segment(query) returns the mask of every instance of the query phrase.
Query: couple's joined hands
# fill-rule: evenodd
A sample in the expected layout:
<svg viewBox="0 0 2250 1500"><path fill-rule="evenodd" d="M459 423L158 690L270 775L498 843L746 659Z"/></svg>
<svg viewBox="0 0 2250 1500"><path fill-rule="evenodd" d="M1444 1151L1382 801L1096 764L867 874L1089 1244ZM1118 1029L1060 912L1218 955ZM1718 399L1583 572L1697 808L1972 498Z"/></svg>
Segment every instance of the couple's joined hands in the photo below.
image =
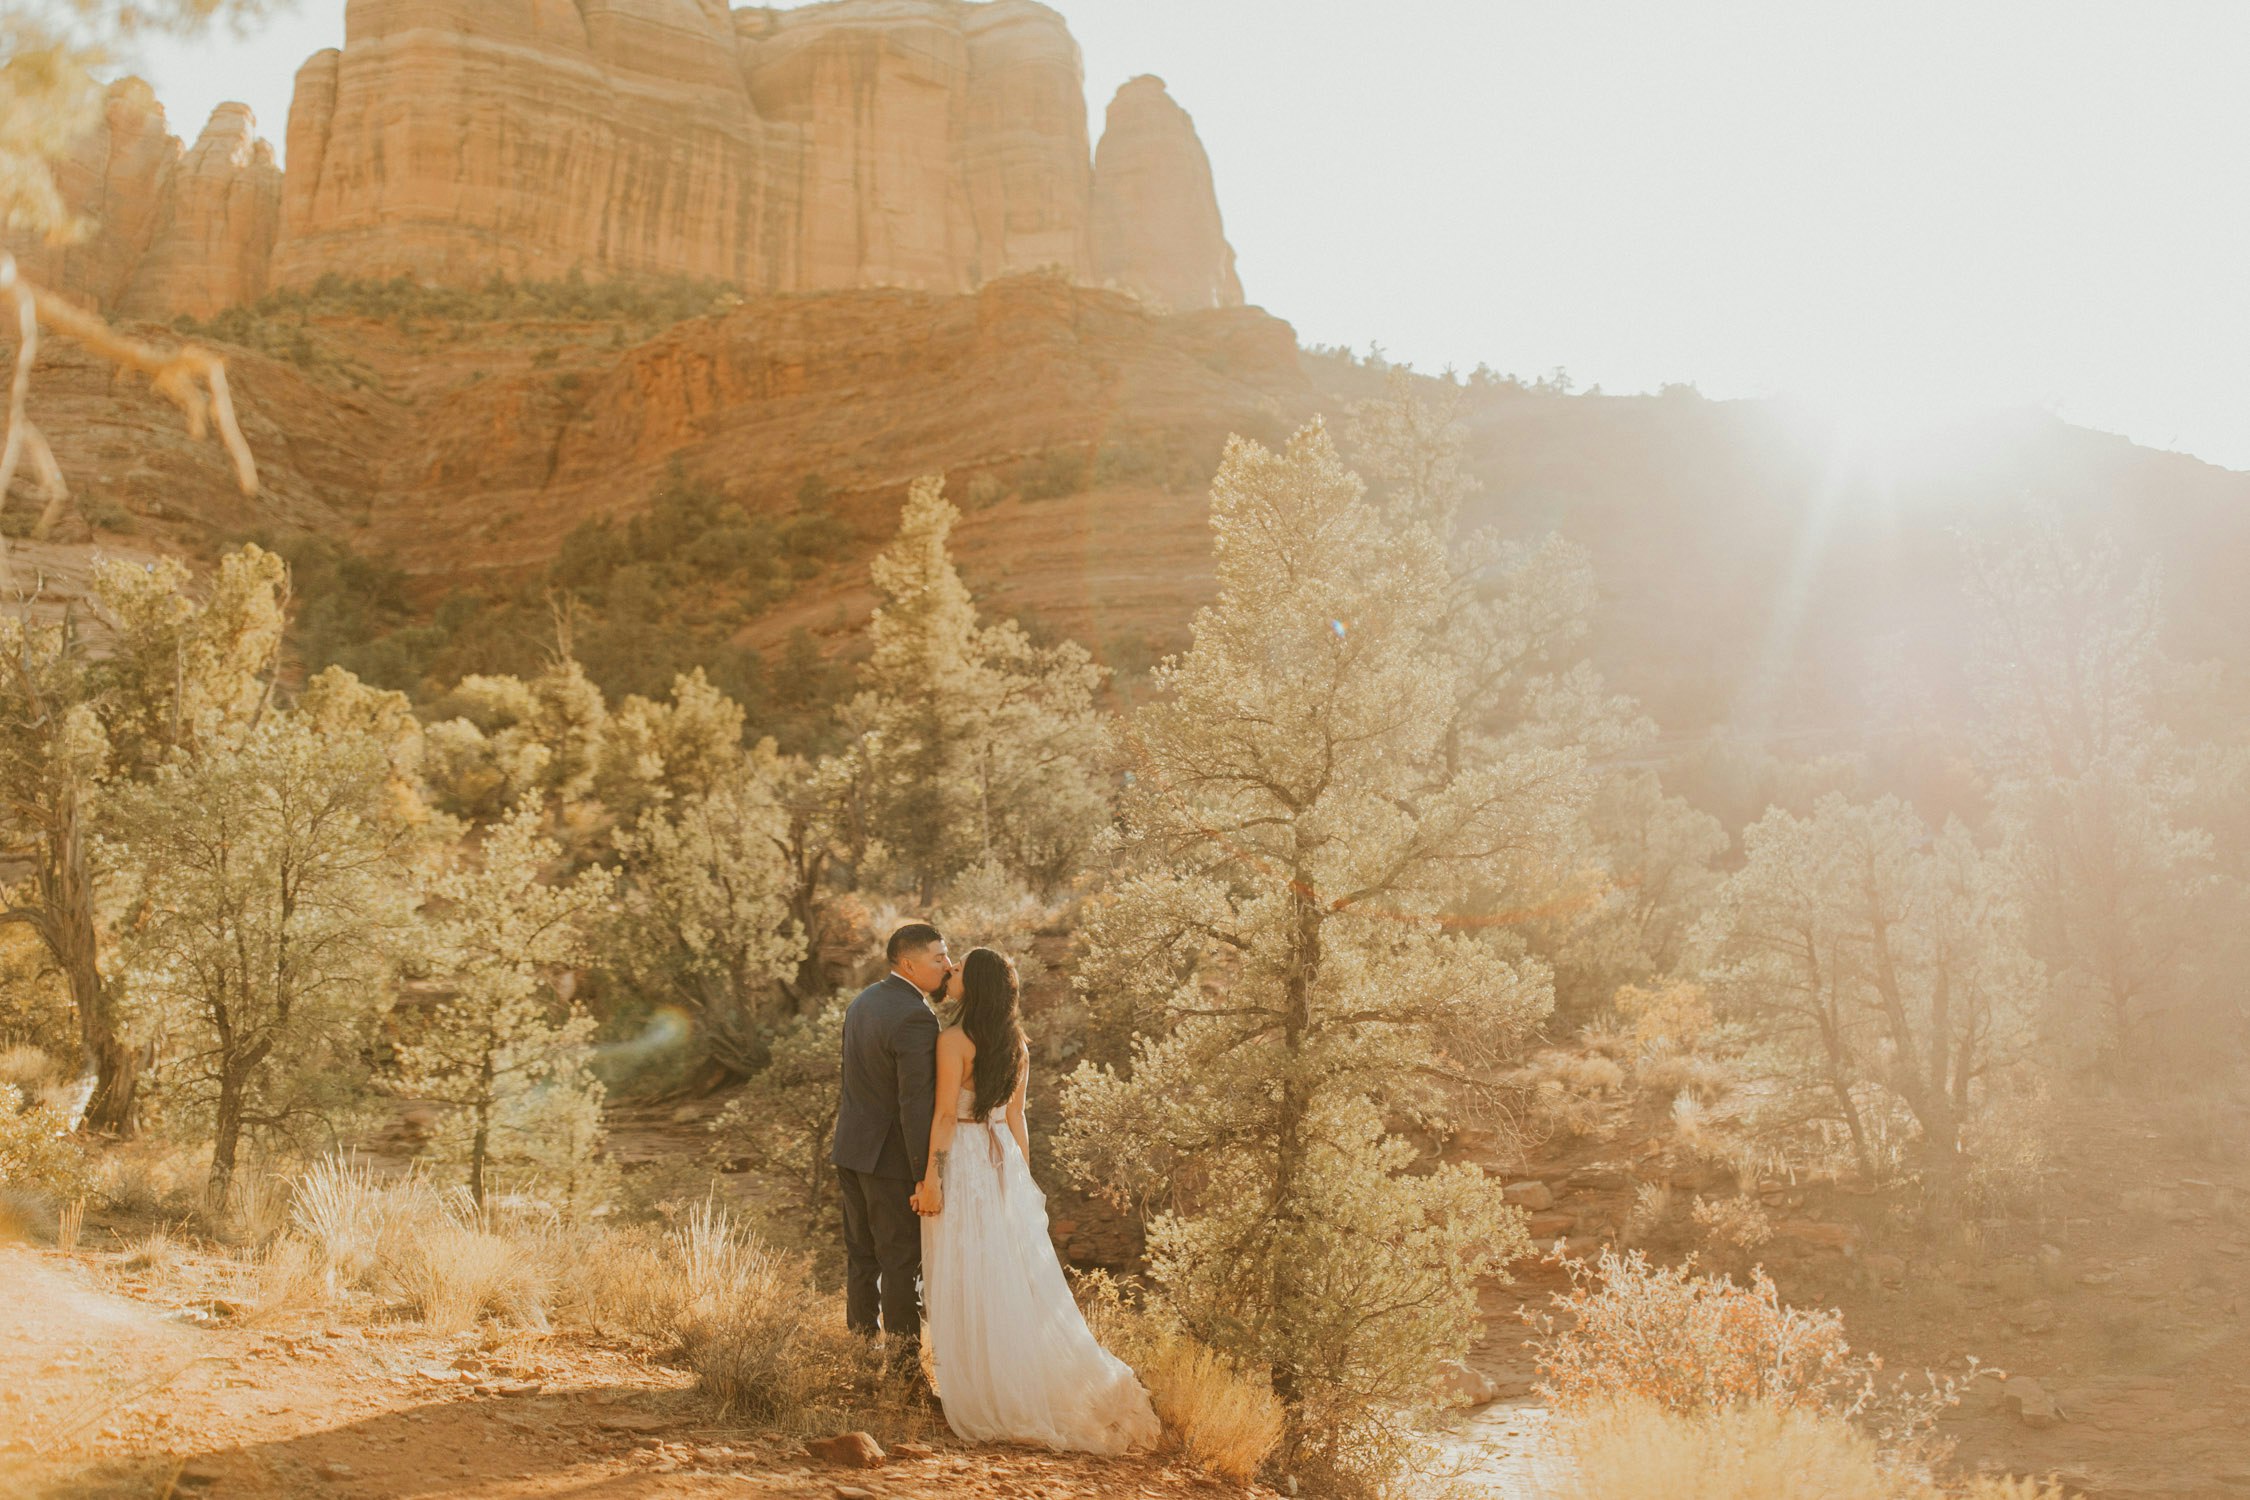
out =
<svg viewBox="0 0 2250 1500"><path fill-rule="evenodd" d="M935 1182L926 1182L917 1185L910 1198L910 1204L917 1214L926 1217L935 1217L943 1211L943 1196L941 1188Z"/></svg>

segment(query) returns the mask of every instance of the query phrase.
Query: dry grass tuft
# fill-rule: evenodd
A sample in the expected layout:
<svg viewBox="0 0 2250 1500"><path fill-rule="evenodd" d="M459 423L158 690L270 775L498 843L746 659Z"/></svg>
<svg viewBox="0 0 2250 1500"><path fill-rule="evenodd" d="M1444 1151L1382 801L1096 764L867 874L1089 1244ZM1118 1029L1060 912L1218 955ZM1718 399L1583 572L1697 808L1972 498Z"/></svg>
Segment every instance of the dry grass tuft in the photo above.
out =
<svg viewBox="0 0 2250 1500"><path fill-rule="evenodd" d="M1081 1301L1091 1329L1105 1347L1132 1366L1146 1387L1158 1416L1192 1461L1211 1474L1240 1484L1251 1482L1283 1437L1284 1409L1266 1380L1241 1371L1233 1362L1180 1331L1164 1317L1126 1304L1115 1282L1097 1273L1080 1282Z"/></svg>
<svg viewBox="0 0 2250 1500"><path fill-rule="evenodd" d="M259 1247L269 1245L289 1229L292 1216L292 1185L286 1177L262 1169L238 1173L235 1179L230 1212L222 1229L225 1237L233 1241Z"/></svg>
<svg viewBox="0 0 2250 1500"><path fill-rule="evenodd" d="M527 1327L544 1328L547 1279L535 1256L519 1241L449 1214L416 1224L411 1233L395 1236L385 1250L380 1270L384 1282L425 1325L438 1331L457 1331L471 1327L486 1314Z"/></svg>
<svg viewBox="0 0 2250 1500"><path fill-rule="evenodd" d="M323 1256L331 1289L358 1284L378 1263L387 1233L399 1213L395 1194L378 1183L368 1167L344 1158L332 1157L320 1161L298 1181L291 1210L293 1224Z"/></svg>
<svg viewBox="0 0 2250 1500"><path fill-rule="evenodd" d="M761 1244L725 1211L706 1200L667 1238L663 1258L677 1299L680 1358L697 1375L698 1387L730 1414L751 1421L774 1422L822 1405L853 1380L864 1352L843 1326L830 1300L815 1291L806 1263Z"/></svg>
<svg viewBox="0 0 2250 1500"><path fill-rule="evenodd" d="M12 1085L27 1097L36 1098L40 1092L62 1081L62 1066L49 1054L37 1046L18 1044L0 1050L0 1085Z"/></svg>
<svg viewBox="0 0 2250 1500"><path fill-rule="evenodd" d="M1597 1055L1572 1055L1554 1062L1548 1069L1552 1076L1573 1092L1581 1095L1598 1097L1616 1093L1624 1087L1628 1076L1622 1065L1610 1058Z"/></svg>
<svg viewBox="0 0 2250 1500"><path fill-rule="evenodd" d="M330 1300L332 1291L323 1259L317 1246L295 1236L274 1240L256 1262L254 1289L248 1317L252 1323L274 1322L297 1312L324 1305Z"/></svg>
<svg viewBox="0 0 2250 1500"><path fill-rule="evenodd" d="M1187 1455L1201 1467L1222 1478L1247 1485L1281 1441L1284 1418L1282 1405L1266 1383L1247 1377L1222 1356L1186 1337L1163 1338L1136 1366L1161 1420L1178 1435Z"/></svg>
<svg viewBox="0 0 2250 1500"><path fill-rule="evenodd" d="M1686 1415L1643 1404L1596 1408L1564 1426L1572 1471L1560 1490L1562 1500L1939 1500L1946 1493L1922 1478L1886 1464L1876 1446L1840 1420L1805 1411L1785 1411L1767 1407L1736 1407L1702 1415ZM1963 1500L2061 1500L2061 1490L2024 1481L1979 1480L1963 1492Z"/></svg>
<svg viewBox="0 0 2250 1500"><path fill-rule="evenodd" d="M178 1269L186 1254L185 1248L169 1234L160 1231L145 1236L120 1254L118 1265L124 1271L153 1276L163 1275Z"/></svg>

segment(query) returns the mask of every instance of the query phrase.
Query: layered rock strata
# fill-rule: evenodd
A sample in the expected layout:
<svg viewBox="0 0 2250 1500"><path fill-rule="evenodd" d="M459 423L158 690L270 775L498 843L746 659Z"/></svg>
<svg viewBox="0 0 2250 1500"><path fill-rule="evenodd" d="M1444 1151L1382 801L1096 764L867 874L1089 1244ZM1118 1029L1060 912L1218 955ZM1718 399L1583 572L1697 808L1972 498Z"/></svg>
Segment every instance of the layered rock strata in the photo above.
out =
<svg viewBox="0 0 2250 1500"><path fill-rule="evenodd" d="M465 285L492 277L688 276L726 281L752 293L884 286L959 293L1012 273L1048 269L1081 284L1112 284L1178 310L1241 303L1205 157L1190 121L1154 79L1137 80L1118 96L1098 161L1089 150L1081 54L1060 15L1033 0L838 0L792 9L728 9L722 0L348 0L344 47L315 54L297 73L284 180L238 105L224 107L184 158L144 85L127 83L64 174L105 232L72 254L64 280L101 305L150 316L208 311L276 286L306 287L324 275Z"/></svg>

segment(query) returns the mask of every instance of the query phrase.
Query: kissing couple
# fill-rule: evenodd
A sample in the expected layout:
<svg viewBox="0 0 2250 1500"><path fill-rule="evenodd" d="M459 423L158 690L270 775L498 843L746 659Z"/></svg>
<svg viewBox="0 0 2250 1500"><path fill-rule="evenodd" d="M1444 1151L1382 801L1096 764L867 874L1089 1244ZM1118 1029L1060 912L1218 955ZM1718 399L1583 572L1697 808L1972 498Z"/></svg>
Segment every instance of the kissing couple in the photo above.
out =
<svg viewBox="0 0 2250 1500"><path fill-rule="evenodd" d="M881 1333L890 1367L926 1399L935 1396L953 1433L972 1442L1019 1442L1106 1455L1154 1445L1160 1430L1148 1396L1130 1368L1100 1347L1083 1320L1050 1240L1044 1195L1030 1177L1025 1109L1029 1054L1019 1015L1019 983L1013 963L990 948L976 948L956 967L937 928L912 922L891 933L886 950L889 974L854 997L846 1013L842 1044L842 1091L832 1159L839 1171L848 1266L847 1322L853 1332L872 1339ZM920 1342L927 1317L935 1393L922 1375ZM943 1026L934 1005L954 1006L954 1021Z"/></svg>

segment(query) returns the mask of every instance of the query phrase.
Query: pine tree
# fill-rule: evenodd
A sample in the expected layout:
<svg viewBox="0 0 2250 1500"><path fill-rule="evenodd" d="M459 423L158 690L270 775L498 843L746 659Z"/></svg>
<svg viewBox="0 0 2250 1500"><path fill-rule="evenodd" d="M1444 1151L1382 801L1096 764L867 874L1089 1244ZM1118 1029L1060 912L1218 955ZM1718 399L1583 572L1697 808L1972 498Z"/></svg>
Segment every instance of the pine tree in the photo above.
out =
<svg viewBox="0 0 2250 1500"><path fill-rule="evenodd" d="M1470 1169L1409 1170L1417 1155L1392 1122L1441 1119L1513 1052L1551 1003L1549 973L1486 914L1533 903L1561 876L1549 852L1574 846L1590 786L1584 743L1534 714L1499 723L1473 684L1505 703L1534 705L1535 685L1492 670L1484 645L1536 618L1576 624L1569 601L1527 593L1573 587L1567 573L1518 569L1488 591L1463 584L1450 536L1426 516L1370 504L1316 422L1279 454L1235 439L1211 489L1219 597L1196 617L1192 649L1155 671L1156 694L1123 731L1134 779L1123 803L1123 876L1097 908L1086 936L1080 986L1097 1009L1128 1011L1143 1033L1125 1069L1085 1066L1070 1081L1063 1153L1089 1182L1152 1206L1151 1268L1196 1335L1267 1370L1290 1409L1293 1472L1379 1469L1389 1409L1419 1403L1437 1359L1462 1352L1476 1325L1475 1285L1526 1247L1521 1223ZM1524 671L1552 641L1525 631L1513 656Z"/></svg>
<svg viewBox="0 0 2250 1500"><path fill-rule="evenodd" d="M460 852L433 883L427 963L430 977L449 991L399 1051L400 1083L413 1093L454 1107L439 1137L439 1155L462 1169L472 1201L481 1209L496 1175L509 1173L558 1195L568 1208L590 1207L599 1196L593 1153L600 1141L601 1086L591 1073L593 1019L558 993L556 979L588 961L587 922L608 903L615 877L606 870L587 870L565 885L548 884L544 874L561 860L561 849L542 834L539 811L524 807L493 828L472 863Z"/></svg>

